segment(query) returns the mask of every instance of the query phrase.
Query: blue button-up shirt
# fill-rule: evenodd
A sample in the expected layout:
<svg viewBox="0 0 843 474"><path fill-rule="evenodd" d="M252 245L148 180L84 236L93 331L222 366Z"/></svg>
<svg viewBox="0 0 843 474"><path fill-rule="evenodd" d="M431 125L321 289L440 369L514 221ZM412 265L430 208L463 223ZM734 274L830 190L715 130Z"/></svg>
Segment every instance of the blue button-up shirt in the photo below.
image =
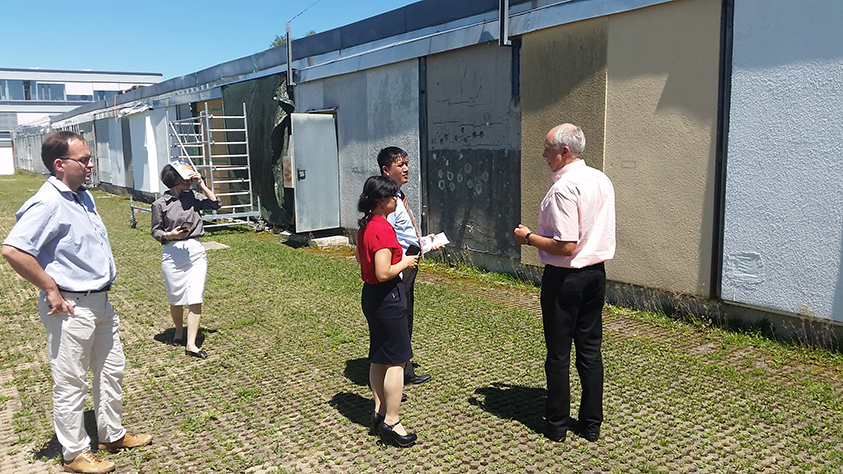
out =
<svg viewBox="0 0 843 474"><path fill-rule="evenodd" d="M116 276L116 269L106 228L96 210L93 198L83 185L75 193L54 176L50 176L35 195L25 202L16 214L17 222L3 243L34 256L39 264L61 289L80 292L100 289L112 283Z"/></svg>

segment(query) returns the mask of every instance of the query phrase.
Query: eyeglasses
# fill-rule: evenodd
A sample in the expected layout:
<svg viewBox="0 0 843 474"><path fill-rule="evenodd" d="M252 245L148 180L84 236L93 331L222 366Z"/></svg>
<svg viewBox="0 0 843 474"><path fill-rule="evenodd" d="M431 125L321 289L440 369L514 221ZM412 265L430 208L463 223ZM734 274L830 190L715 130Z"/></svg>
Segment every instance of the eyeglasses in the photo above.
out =
<svg viewBox="0 0 843 474"><path fill-rule="evenodd" d="M93 157L89 156L81 159L77 159L66 157L59 158L62 160L67 160L74 161L83 165L83 166L87 166L90 162L92 158Z"/></svg>

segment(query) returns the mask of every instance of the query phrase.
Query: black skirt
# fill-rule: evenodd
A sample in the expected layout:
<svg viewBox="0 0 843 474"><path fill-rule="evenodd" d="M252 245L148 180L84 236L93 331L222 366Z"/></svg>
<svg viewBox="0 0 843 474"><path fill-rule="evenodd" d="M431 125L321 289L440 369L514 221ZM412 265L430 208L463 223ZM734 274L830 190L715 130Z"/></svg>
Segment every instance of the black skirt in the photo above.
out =
<svg viewBox="0 0 843 474"><path fill-rule="evenodd" d="M375 285L364 283L361 298L362 309L369 325L370 339L369 358L371 363L389 365L400 365L410 360L413 355L411 348L407 316L407 300L405 288L399 276L395 279Z"/></svg>

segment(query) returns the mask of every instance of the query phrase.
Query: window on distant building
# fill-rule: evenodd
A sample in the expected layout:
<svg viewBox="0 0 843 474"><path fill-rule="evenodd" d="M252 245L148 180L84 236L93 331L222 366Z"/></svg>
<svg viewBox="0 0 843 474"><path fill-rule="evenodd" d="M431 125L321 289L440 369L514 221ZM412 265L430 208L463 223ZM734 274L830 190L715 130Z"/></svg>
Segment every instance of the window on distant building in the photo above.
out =
<svg viewBox="0 0 843 474"><path fill-rule="evenodd" d="M108 91L94 90L94 100L110 100L118 94L118 91Z"/></svg>
<svg viewBox="0 0 843 474"><path fill-rule="evenodd" d="M23 82L24 96L24 100L33 100L32 93L32 86L33 81L24 80Z"/></svg>
<svg viewBox="0 0 843 474"><path fill-rule="evenodd" d="M46 101L65 101L65 84L47 83L37 83L37 100Z"/></svg>
<svg viewBox="0 0 843 474"><path fill-rule="evenodd" d="M20 80L0 80L0 99L5 100L25 100L24 87L24 81Z"/></svg>
<svg viewBox="0 0 843 474"><path fill-rule="evenodd" d="M67 97L66 101L89 101L87 102L93 101L93 96L91 95L77 95L69 94L65 97Z"/></svg>

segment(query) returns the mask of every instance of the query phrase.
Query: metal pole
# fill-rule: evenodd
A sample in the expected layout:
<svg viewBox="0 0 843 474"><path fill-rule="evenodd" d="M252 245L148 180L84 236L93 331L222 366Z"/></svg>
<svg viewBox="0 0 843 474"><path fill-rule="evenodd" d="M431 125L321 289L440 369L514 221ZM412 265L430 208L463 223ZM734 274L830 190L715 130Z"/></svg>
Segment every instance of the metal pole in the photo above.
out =
<svg viewBox="0 0 843 474"><path fill-rule="evenodd" d="M295 85L293 74L293 70L292 63L293 59L292 50L291 23L289 20L286 24L286 36L287 58L287 85L291 86Z"/></svg>
<svg viewBox="0 0 843 474"><path fill-rule="evenodd" d="M246 105L244 101L243 106L243 127L245 135L247 166L248 185L249 191L249 211L255 211L254 205L253 194L253 188L251 170L251 164L249 147L248 130L247 116L246 109Z"/></svg>
<svg viewBox="0 0 843 474"><path fill-rule="evenodd" d="M509 0L499 0L499 46L509 46L511 43L508 35L509 27Z"/></svg>

